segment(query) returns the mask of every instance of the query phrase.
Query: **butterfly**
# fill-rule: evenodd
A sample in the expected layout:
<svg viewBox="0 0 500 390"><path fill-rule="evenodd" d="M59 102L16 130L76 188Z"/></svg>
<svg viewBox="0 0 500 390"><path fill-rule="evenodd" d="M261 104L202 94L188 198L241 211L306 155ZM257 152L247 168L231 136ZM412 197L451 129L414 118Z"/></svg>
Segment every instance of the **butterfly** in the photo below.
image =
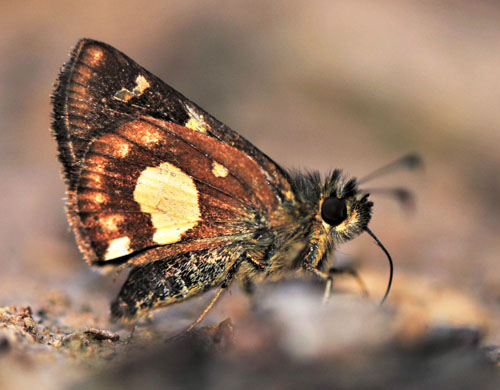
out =
<svg viewBox="0 0 500 390"><path fill-rule="evenodd" d="M214 288L219 289L197 324L227 287L236 279L247 285L266 280L276 280L295 272L313 275L323 281L331 281L330 262L332 251L339 244L368 231L391 260L389 254L368 227L373 206L368 193L359 190L356 178L346 178L339 169L323 177L317 172L306 173L285 170L245 139L112 46L90 39L82 39L76 45L69 60L62 68L53 93L53 130L67 188L67 216L76 236L77 243L87 262L98 269L131 268L128 278L111 306L112 319L130 320L146 315L152 310L180 302Z"/></svg>

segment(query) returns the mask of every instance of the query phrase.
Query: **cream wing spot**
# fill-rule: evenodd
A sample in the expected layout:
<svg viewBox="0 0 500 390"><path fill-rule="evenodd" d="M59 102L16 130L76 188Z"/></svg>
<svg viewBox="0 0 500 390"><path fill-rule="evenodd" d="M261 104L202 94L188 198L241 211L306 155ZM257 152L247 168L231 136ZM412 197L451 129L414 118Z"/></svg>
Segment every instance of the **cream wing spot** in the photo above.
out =
<svg viewBox="0 0 500 390"><path fill-rule="evenodd" d="M124 88L122 88L122 89L116 92L113 97L116 100L118 100L126 103L135 96L128 90Z"/></svg>
<svg viewBox="0 0 500 390"><path fill-rule="evenodd" d="M223 178L227 176L229 172L228 169L219 163L215 161L213 161L212 166L212 172L214 176Z"/></svg>
<svg viewBox="0 0 500 390"><path fill-rule="evenodd" d="M206 125L203 115L198 115L191 107L187 106L188 114L190 118L186 123L185 126L193 130L205 133L207 132Z"/></svg>
<svg viewBox="0 0 500 390"><path fill-rule="evenodd" d="M138 97L142 95L146 89L150 88L150 84L147 80L143 75L138 75L135 81L136 85L132 91L125 88L123 88L115 93L113 97L115 99L126 103L127 102L134 97Z"/></svg>
<svg viewBox="0 0 500 390"><path fill-rule="evenodd" d="M147 80L143 75L139 75L136 79L136 88L135 86L132 92L135 96L141 96L145 90L149 88L150 84Z"/></svg>
<svg viewBox="0 0 500 390"><path fill-rule="evenodd" d="M201 214L198 197L198 191L192 178L171 163L165 162L158 166L146 168L139 177L134 192L134 200L140 205L141 211L151 215L152 224L156 231L153 236L153 241L159 244L167 244L179 241L183 233L193 228L201 219Z"/></svg>
<svg viewBox="0 0 500 390"><path fill-rule="evenodd" d="M124 256L131 253L130 244L130 238L126 236L111 240L107 248L104 256L104 260L109 260Z"/></svg>
<svg viewBox="0 0 500 390"><path fill-rule="evenodd" d="M193 130L198 131L204 133L206 133L206 130L202 122L201 122L194 118L190 118L188 122L186 122L185 126Z"/></svg>

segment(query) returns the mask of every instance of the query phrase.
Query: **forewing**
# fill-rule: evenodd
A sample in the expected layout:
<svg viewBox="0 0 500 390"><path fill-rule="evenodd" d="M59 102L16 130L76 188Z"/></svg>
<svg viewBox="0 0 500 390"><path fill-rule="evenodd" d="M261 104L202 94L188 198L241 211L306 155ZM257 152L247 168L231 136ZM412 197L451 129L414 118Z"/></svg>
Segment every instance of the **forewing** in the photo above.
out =
<svg viewBox="0 0 500 390"><path fill-rule="evenodd" d="M100 264L142 254L147 250L159 259L165 255L223 245L231 240L244 239L263 226L269 226L283 203L294 200L286 175L279 167L247 141L215 119L126 56L108 45L90 40L81 40L74 51L71 58L62 71L53 96L54 112L53 128L58 142L60 158L68 185L68 214L76 233L79 244L89 263Z"/></svg>

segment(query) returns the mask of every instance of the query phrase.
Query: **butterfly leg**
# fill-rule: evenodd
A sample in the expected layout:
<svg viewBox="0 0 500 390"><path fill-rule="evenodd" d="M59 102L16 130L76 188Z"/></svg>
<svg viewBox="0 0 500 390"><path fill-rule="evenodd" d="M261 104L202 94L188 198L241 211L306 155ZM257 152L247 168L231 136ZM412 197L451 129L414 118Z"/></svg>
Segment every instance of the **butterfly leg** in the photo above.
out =
<svg viewBox="0 0 500 390"><path fill-rule="evenodd" d="M307 270L320 279L326 281L325 289L323 297L323 304L327 302L330 296L333 289L333 275L347 274L355 279L361 290L364 297L368 297L369 295L366 285L363 280L355 269L350 267L340 268L333 267L329 269L328 273L323 272L315 268L305 268Z"/></svg>
<svg viewBox="0 0 500 390"><path fill-rule="evenodd" d="M245 277L242 282L242 288L245 293L249 296L253 296L255 292L255 286L254 282L247 277Z"/></svg>
<svg viewBox="0 0 500 390"><path fill-rule="evenodd" d="M326 282L323 296L322 303L327 303L333 290L333 278L330 276L329 276Z"/></svg>
<svg viewBox="0 0 500 390"><path fill-rule="evenodd" d="M310 239L310 245L305 250L301 264L303 269L311 273L320 279L325 281L325 289L323 297L323 303L325 303L330 297L333 286L333 275L342 274L347 274L353 277L361 288L364 296L368 295L367 289L365 284L355 269L351 267L341 267L343 268L334 267L330 268L328 272L321 271L322 267L329 254L328 245L322 238L321 234L318 234L318 229L315 229Z"/></svg>
<svg viewBox="0 0 500 390"><path fill-rule="evenodd" d="M226 288L227 287L223 286L221 287L220 287L215 295L207 306L204 310L195 321L190 324L190 325L179 334L173 338L176 338L184 334L189 332L202 321L205 317L222 295Z"/></svg>
<svg viewBox="0 0 500 390"><path fill-rule="evenodd" d="M206 316L225 291L230 284L234 277L242 261L246 259L246 255L242 255L244 256L240 256L230 268L222 284L215 295L210 302L196 320L191 323L188 327L176 335L168 339L167 338L167 342L177 339L182 336L189 332L201 322Z"/></svg>
<svg viewBox="0 0 500 390"><path fill-rule="evenodd" d="M354 279L358 285L361 290L364 297L368 297L369 293L365 283L357 271L357 270L349 266L345 267L339 268L333 267L329 269L329 275L340 274L346 274L354 278Z"/></svg>
<svg viewBox="0 0 500 390"><path fill-rule="evenodd" d="M255 283L249 275L245 275L242 279L242 288L245 293L249 296L253 296L255 292ZM252 266L255 271L261 272L266 270L266 266L261 263L257 258L247 255L246 255L244 259L248 263Z"/></svg>
<svg viewBox="0 0 500 390"><path fill-rule="evenodd" d="M323 303L327 302L331 293L333 286L333 280L332 275L331 275L311 266L307 265L302 266L305 270L311 273L319 279L325 281L326 281L325 290L323 296Z"/></svg>
<svg viewBox="0 0 500 390"><path fill-rule="evenodd" d="M306 263L302 266L305 270L311 273L319 279L326 282L325 286L325 290L323 296L323 303L327 302L330 296L333 289L333 275L347 274L355 279L360 288L362 292L363 296L367 297L369 294L366 285L358 273L354 268L350 267L341 267L343 268L334 267L330 268L327 273L320 270Z"/></svg>
<svg viewBox="0 0 500 390"><path fill-rule="evenodd" d="M242 261L246 257L242 256L231 266L228 272L223 283L219 289L214 297L200 315L183 333L191 331L195 326L199 324L213 307L230 284L234 277Z"/></svg>

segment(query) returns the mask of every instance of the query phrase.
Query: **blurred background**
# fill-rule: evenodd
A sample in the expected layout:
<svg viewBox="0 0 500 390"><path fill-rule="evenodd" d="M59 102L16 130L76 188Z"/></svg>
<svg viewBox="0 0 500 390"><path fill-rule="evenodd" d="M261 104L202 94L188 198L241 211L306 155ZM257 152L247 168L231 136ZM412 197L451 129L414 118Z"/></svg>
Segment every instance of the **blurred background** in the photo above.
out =
<svg viewBox="0 0 500 390"><path fill-rule="evenodd" d="M432 323L481 327L485 344L500 344L500 270L499 264L500 168L500 74L500 4L494 0L417 2L408 0L363 1L157 1L120 1L24 1L3 3L0 21L0 305L31 305L35 310L40 299L59 292L107 318L109 302L121 285L90 270L79 254L64 213L64 187L56 154L56 144L50 133L50 97L54 81L70 50L82 36L97 39L115 46L256 145L283 167L329 171L337 167L358 178L410 151L418 152L426 162L423 173L400 172L369 182L366 187L406 187L416 194L416 210L409 213L384 196L372 196L375 204L371 228L390 251L395 262L394 287L387 304L403 314L403 328ZM341 247L337 258L353 259L376 301L382 296L388 276L385 257L366 234ZM231 306L221 302L217 315L224 317Z"/></svg>

